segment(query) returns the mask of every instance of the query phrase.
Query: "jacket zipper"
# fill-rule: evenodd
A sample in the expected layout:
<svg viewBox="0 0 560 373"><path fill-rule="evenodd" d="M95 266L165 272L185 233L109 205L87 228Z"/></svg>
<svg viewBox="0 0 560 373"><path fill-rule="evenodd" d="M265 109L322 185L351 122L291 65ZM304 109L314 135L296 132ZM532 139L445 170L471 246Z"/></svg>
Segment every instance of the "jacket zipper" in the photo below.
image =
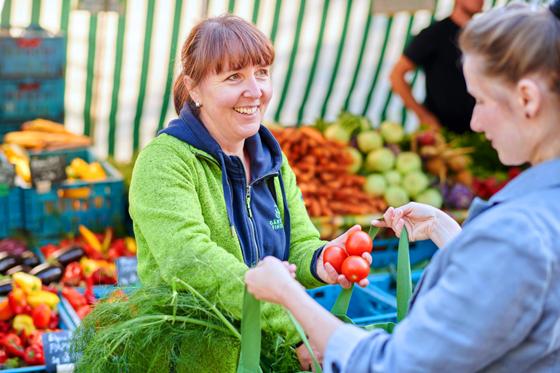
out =
<svg viewBox="0 0 560 373"><path fill-rule="evenodd" d="M255 232L256 230L254 223L252 212L250 204L250 197L251 187L249 184L246 189L246 203L249 220L249 224L255 250L255 263L253 264L257 264L259 260L259 250L258 246Z"/></svg>

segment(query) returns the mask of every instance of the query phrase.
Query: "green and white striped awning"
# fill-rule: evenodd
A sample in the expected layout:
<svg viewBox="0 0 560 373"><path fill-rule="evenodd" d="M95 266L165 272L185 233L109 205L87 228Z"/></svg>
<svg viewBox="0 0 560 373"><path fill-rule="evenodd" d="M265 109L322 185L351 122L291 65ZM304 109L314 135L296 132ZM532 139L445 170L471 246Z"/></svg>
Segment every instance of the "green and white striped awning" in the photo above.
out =
<svg viewBox="0 0 560 373"><path fill-rule="evenodd" d="M122 0L123 13L109 12L92 13L77 8L77 0L0 0L1 25L26 26L33 22L53 32L63 31L68 33L65 106L67 128L93 136L98 156L113 155L120 160L126 160L149 141L174 115L171 92L174 77L178 74L180 46L192 26L202 18L231 12L254 22L274 43L277 57L273 69L274 96L267 113L267 119L287 125L310 123L320 116L331 120L342 110L366 115L375 123L388 119L405 123L408 128L417 125L415 117L403 109L401 100L391 94L387 75L407 39L428 25L432 20L446 17L452 9L453 0L434 0L432 10L402 11L390 15L373 13L374 0ZM415 96L421 101L423 94L423 74L413 74ZM505 4L508 0L486 0L486 7Z"/></svg>

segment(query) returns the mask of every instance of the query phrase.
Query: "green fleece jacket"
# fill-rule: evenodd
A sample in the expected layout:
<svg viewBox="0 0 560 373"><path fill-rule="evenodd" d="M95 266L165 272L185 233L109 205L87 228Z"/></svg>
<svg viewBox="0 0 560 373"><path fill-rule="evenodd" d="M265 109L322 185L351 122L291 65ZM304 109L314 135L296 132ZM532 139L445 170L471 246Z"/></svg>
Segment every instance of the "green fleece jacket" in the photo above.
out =
<svg viewBox="0 0 560 373"><path fill-rule="evenodd" d="M220 167L217 161L208 154L172 136L162 134L155 138L141 153L135 165L130 190L130 213L132 217L138 248L138 274L143 284L170 284L175 276L187 282L213 302L236 318L241 319L244 287L244 275L248 268L243 260L240 243L229 224L223 193ZM291 239L289 261L297 265L297 280L307 288L324 285L312 275L310 267L314 251L326 243L319 239L319 234L308 217L295 176L285 157L281 169L291 220ZM189 366L188 371L228 372L235 371L239 352L238 348L221 349L219 345L203 346L194 339L191 344L185 344L196 359L197 367ZM285 312L280 306L265 303L261 306L263 330L282 335L290 342L297 343L299 338ZM277 184L278 201L283 201Z"/></svg>

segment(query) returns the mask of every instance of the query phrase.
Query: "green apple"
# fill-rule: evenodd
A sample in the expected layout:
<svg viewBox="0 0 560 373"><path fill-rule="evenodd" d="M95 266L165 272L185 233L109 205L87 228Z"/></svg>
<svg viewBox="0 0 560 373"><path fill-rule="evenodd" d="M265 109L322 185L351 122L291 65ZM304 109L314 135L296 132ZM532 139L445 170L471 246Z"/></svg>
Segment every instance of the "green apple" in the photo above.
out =
<svg viewBox="0 0 560 373"><path fill-rule="evenodd" d="M358 147L362 152L367 153L373 150L380 149L383 145L383 140L381 136L377 131L373 130L369 130L360 133L357 137L357 141Z"/></svg>
<svg viewBox="0 0 560 373"><path fill-rule="evenodd" d="M392 151L386 148L382 148L380 149L374 150L369 153L366 158L366 162L365 167L367 171L374 172L383 172L392 169L394 165L395 161L395 156Z"/></svg>
<svg viewBox="0 0 560 373"><path fill-rule="evenodd" d="M378 174L371 174L366 177L366 181L364 185L364 191L369 195L374 197L383 196L384 193L387 186L386 180L382 175Z"/></svg>

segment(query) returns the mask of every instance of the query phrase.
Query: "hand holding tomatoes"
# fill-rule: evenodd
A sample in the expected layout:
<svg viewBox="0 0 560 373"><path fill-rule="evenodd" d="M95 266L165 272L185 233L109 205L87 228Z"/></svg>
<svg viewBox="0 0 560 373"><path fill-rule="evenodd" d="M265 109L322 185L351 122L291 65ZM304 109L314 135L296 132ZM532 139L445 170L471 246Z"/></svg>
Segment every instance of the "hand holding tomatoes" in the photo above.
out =
<svg viewBox="0 0 560 373"><path fill-rule="evenodd" d="M370 253L372 248L371 239L367 233L362 231L360 225L356 225L340 236L328 243L322 253L317 264L317 273L324 282L332 284L337 283L345 288L349 288L355 282L362 287L366 287L369 283L367 277L372 259ZM360 260L353 259L349 262L353 265L346 265L347 271L343 270L344 266L343 264L351 255ZM367 266L367 273L364 277L365 269Z"/></svg>

